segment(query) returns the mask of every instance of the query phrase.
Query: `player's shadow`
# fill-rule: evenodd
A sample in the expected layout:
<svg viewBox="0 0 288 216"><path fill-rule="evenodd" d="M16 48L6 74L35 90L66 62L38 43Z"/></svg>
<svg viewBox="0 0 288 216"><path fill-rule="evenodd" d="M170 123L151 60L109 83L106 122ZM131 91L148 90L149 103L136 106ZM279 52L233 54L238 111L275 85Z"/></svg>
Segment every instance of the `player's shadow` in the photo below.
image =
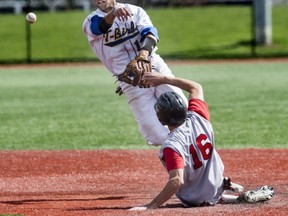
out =
<svg viewBox="0 0 288 216"><path fill-rule="evenodd" d="M35 203L52 202L61 202L90 201L97 201L101 200L105 201L114 200L119 200L126 199L129 197L121 196L109 196L105 197L102 197L93 199L89 198L85 199L70 198L56 199L50 198L52 199L28 199L16 200L0 201L0 203L5 204L16 205L31 204ZM120 206L109 207L105 206L98 206L94 207L83 207L67 208L64 210L69 211L86 211L105 210L127 210L136 206L128 206L124 207ZM167 204L163 206L159 208L183 208L182 204L180 203L177 203L173 204Z"/></svg>
<svg viewBox="0 0 288 216"><path fill-rule="evenodd" d="M75 201L89 201L106 200L118 200L126 198L127 197L121 196L112 196L108 197L104 197L92 199L72 199L67 198L59 199L32 199L16 200L0 201L0 203L5 204L16 205L20 205L29 203L29 204L33 203L48 202L62 201L66 202Z"/></svg>
<svg viewBox="0 0 288 216"><path fill-rule="evenodd" d="M85 207L75 208L65 209L68 211L89 211L104 210L127 210L131 208L132 208L132 206L130 207L91 207L89 208Z"/></svg>
<svg viewBox="0 0 288 216"><path fill-rule="evenodd" d="M101 207L88 207L90 208L85 207L73 208L65 209L68 211L87 211L104 210L127 210L133 207L106 207L108 206L103 207L99 206ZM94 200L102 200L106 201L111 200L118 200L127 198L128 197L120 196L114 196L112 197L104 197L96 199Z"/></svg>
<svg viewBox="0 0 288 216"><path fill-rule="evenodd" d="M105 210L127 210L136 206L124 207L106 207L108 206L103 207L99 206L101 207L92 207L88 208L84 207L76 208L65 209L68 211L88 211ZM162 208L166 209L164 208L183 208L183 207L180 202L179 204L170 204L160 207L160 209Z"/></svg>
<svg viewBox="0 0 288 216"><path fill-rule="evenodd" d="M65 209L68 211L88 211L105 210L127 210L136 206L120 207L110 207L104 206L106 207L97 206L99 207L92 207L88 208L84 207L79 208L75 208ZM175 203L173 204L167 204L163 206L159 207L159 209L176 208L184 208L182 204L180 203Z"/></svg>

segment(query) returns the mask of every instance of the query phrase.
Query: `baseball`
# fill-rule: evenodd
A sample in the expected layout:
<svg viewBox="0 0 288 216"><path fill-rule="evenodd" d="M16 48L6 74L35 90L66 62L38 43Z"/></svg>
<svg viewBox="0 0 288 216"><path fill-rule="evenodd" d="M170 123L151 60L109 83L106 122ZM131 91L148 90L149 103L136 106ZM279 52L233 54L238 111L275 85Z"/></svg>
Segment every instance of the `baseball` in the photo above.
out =
<svg viewBox="0 0 288 216"><path fill-rule="evenodd" d="M27 14L26 17L26 21L31 24L34 24L32 23L36 22L37 18L36 14L31 12Z"/></svg>

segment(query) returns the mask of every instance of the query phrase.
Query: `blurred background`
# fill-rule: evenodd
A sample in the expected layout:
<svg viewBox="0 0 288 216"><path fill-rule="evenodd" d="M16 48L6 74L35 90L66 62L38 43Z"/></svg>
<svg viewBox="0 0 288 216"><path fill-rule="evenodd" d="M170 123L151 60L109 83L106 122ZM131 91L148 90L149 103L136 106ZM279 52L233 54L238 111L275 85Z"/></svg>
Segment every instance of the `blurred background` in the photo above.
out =
<svg viewBox="0 0 288 216"><path fill-rule="evenodd" d="M157 27L160 37L158 53L165 59L206 59L255 58L288 57L288 32L287 28L288 12L288 0L185 0L129 0L116 2L135 4L145 8L153 23ZM82 23L87 15L96 9L91 0L0 0L0 64L12 63L55 62L76 62L97 61L90 48L82 29ZM25 16L29 11L37 14L37 22L31 25L25 23Z"/></svg>

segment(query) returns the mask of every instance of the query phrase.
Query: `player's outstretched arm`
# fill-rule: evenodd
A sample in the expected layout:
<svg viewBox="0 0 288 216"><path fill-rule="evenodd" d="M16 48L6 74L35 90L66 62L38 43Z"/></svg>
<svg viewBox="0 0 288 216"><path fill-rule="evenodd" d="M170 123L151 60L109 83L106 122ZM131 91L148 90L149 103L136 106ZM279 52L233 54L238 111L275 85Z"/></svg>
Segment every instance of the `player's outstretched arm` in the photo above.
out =
<svg viewBox="0 0 288 216"><path fill-rule="evenodd" d="M167 201L173 195L174 195L181 185L182 183L183 185L184 177L184 173L183 169L174 169L169 171L169 179L165 186L162 190L149 204L142 206L135 207L130 209L131 210L138 210L154 209L159 207Z"/></svg>
<svg viewBox="0 0 288 216"><path fill-rule="evenodd" d="M147 85L154 86L160 85L163 84L169 84L180 88L188 92L189 94L189 99L191 98L195 98L199 99L204 100L204 96L202 86L198 83L194 81L186 79L174 77L163 76L162 74L156 73L148 73L143 76L143 80L145 80Z"/></svg>

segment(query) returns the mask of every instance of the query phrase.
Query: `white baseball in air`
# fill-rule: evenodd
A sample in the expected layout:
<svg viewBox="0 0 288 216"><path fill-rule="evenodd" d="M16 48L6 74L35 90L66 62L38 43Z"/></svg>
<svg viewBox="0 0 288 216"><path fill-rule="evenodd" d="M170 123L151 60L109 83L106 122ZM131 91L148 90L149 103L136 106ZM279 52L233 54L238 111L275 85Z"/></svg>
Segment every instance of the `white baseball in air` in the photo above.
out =
<svg viewBox="0 0 288 216"><path fill-rule="evenodd" d="M32 23L36 22L37 18L36 14L31 12L27 14L26 17L26 21L31 24L34 24Z"/></svg>

